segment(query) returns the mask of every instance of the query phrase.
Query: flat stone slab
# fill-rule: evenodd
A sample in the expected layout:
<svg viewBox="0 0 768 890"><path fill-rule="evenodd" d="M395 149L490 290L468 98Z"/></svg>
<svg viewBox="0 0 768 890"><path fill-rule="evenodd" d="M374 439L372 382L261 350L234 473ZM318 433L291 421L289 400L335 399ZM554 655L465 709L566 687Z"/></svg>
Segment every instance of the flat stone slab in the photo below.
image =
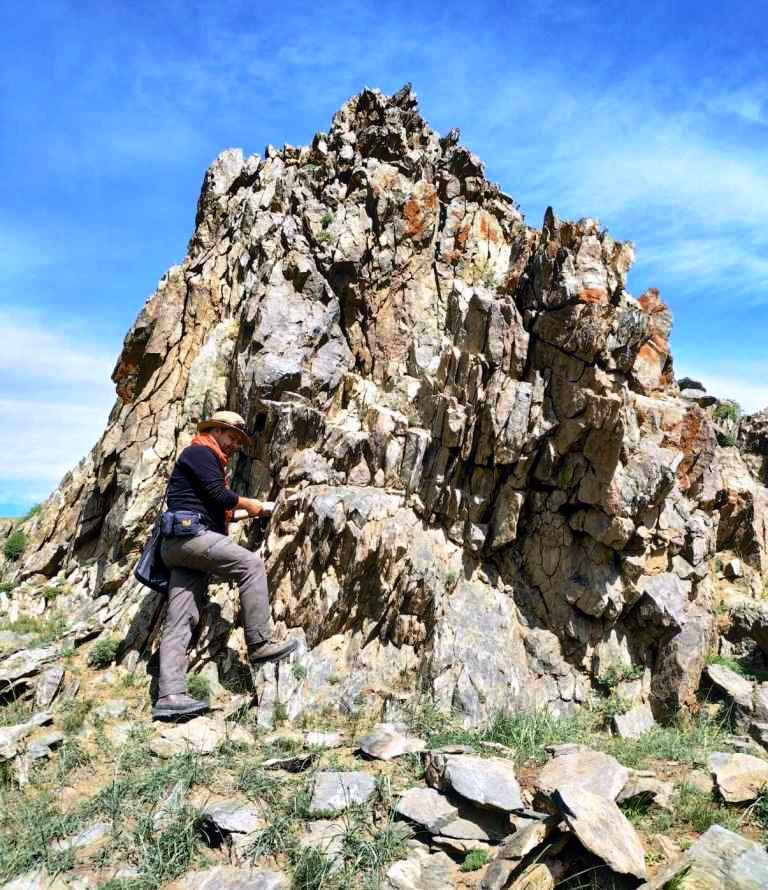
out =
<svg viewBox="0 0 768 890"><path fill-rule="evenodd" d="M53 878L42 869L23 874L1 886L0 890L71 890L68 884L60 877Z"/></svg>
<svg viewBox="0 0 768 890"><path fill-rule="evenodd" d="M70 849L84 847L105 839L109 836L111 829L111 823L97 823L83 830L76 835L69 838L65 838L52 843L52 848L59 851L65 851Z"/></svg>
<svg viewBox="0 0 768 890"><path fill-rule="evenodd" d="M746 678L724 665L711 664L706 666L706 673L711 682L726 696L747 712L751 712L753 707L753 700L754 684Z"/></svg>
<svg viewBox="0 0 768 890"><path fill-rule="evenodd" d="M390 723L380 723L373 727L371 732L359 740L358 745L361 751L370 757L387 761L408 753L415 753L426 749L426 742L419 738L407 736L401 725Z"/></svg>
<svg viewBox="0 0 768 890"><path fill-rule="evenodd" d="M480 806L493 808L505 812L510 812L524 807L513 763L502 758L494 757L485 758L471 755L433 754L429 757L427 772L427 782L442 789L450 788L464 798Z"/></svg>
<svg viewBox="0 0 768 890"><path fill-rule="evenodd" d="M543 767L535 783L538 790L547 797L564 788L581 788L614 802L630 776L629 770L608 754L591 750L587 750L569 754L563 754L554 758Z"/></svg>
<svg viewBox="0 0 768 890"><path fill-rule="evenodd" d="M363 772L340 772L329 771L317 773L312 798L310 804L310 814L338 813L342 812L352 805L366 802L375 792L375 780L373 776Z"/></svg>
<svg viewBox="0 0 768 890"><path fill-rule="evenodd" d="M449 856L442 852L430 853L425 850L414 850L407 859L396 862L387 870L384 885L384 890L450 890L456 886L453 880L455 866Z"/></svg>
<svg viewBox="0 0 768 890"><path fill-rule="evenodd" d="M621 738L638 738L657 726L649 704L643 704L635 707L623 714L614 715L613 721L616 732Z"/></svg>
<svg viewBox="0 0 768 890"><path fill-rule="evenodd" d="M560 788L554 798L568 826L586 849L602 860L615 872L642 879L646 878L645 854L642 844L634 828L614 802L603 795L595 794L580 786L566 785Z"/></svg>
<svg viewBox="0 0 768 890"><path fill-rule="evenodd" d="M52 714L45 712L41 712L34 715L26 722L9 726L0 727L0 761L12 759L17 754L19 742L39 727L52 722Z"/></svg>
<svg viewBox="0 0 768 890"><path fill-rule="evenodd" d="M201 812L201 817L206 821L214 825L220 832L228 834L236 833L241 834L249 834L262 828L266 825L261 809L242 799L228 799L208 804Z"/></svg>
<svg viewBox="0 0 768 890"><path fill-rule="evenodd" d="M443 829L458 819L459 811L445 797L433 788L425 788L419 786L407 790L396 804L395 811L398 815L407 819L421 826L432 834L443 834Z"/></svg>
<svg viewBox="0 0 768 890"><path fill-rule="evenodd" d="M240 727L228 727L222 719L217 720L211 717L201 716L185 723L177 724L161 724L150 742L150 749L160 757L167 758L182 753L191 752L209 755L219 744L227 740L239 742L249 745L253 745L253 738L248 732Z"/></svg>
<svg viewBox="0 0 768 890"><path fill-rule="evenodd" d="M257 870L227 866L219 866L193 872L184 877L179 886L182 890L288 890L289 884L288 879L278 872Z"/></svg>
<svg viewBox="0 0 768 890"><path fill-rule="evenodd" d="M708 759L708 768L714 777L718 791L727 803L747 803L755 800L768 782L768 761L746 754L717 752L710 755Z"/></svg>
<svg viewBox="0 0 768 890"><path fill-rule="evenodd" d="M337 862L341 860L343 844L343 839L346 829L345 823L340 820L317 820L307 824L307 829L300 839L301 846L317 849L332 861Z"/></svg>
<svg viewBox="0 0 768 890"><path fill-rule="evenodd" d="M768 852L760 845L718 825L714 825L707 830L682 856L665 869L658 873L653 880L642 885L638 890L662 890L674 884L677 890L759 890L764 890L768 885Z"/></svg>
<svg viewBox="0 0 768 890"><path fill-rule="evenodd" d="M343 746L343 737L341 733L335 732L308 731L304 733L304 746L321 749L331 749Z"/></svg>
<svg viewBox="0 0 768 890"><path fill-rule="evenodd" d="M313 752L309 752L296 755L292 755L281 757L271 758L262 762L261 767L267 770L280 770L292 773L302 772L310 768L318 759L318 755Z"/></svg>

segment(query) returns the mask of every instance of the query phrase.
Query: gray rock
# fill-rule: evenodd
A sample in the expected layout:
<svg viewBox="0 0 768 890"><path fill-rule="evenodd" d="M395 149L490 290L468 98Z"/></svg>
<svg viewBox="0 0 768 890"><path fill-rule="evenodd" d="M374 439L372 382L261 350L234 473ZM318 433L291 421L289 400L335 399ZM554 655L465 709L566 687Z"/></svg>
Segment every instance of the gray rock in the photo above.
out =
<svg viewBox="0 0 768 890"><path fill-rule="evenodd" d="M614 716L613 720L616 733L623 738L638 738L655 727L657 726L650 707L647 703L635 707L623 714L618 714Z"/></svg>
<svg viewBox="0 0 768 890"><path fill-rule="evenodd" d="M321 820L309 822L304 833L301 837L300 842L301 846L314 848L320 851L334 863L340 862L342 857L343 839L347 829L344 822L340 820Z"/></svg>
<svg viewBox="0 0 768 890"><path fill-rule="evenodd" d="M374 794L376 785L374 777L366 773L360 772L337 772L330 771L317 773L312 797L309 810L312 815L321 815L325 813L337 813L342 812L352 805L366 803Z"/></svg>
<svg viewBox="0 0 768 890"><path fill-rule="evenodd" d="M110 835L112 826L108 823L97 823L81 831L76 835L72 837L59 840L52 843L53 850L64 851L76 848L85 847L105 839Z"/></svg>
<svg viewBox="0 0 768 890"><path fill-rule="evenodd" d="M432 788L414 787L405 792L395 806L395 813L421 826L432 834L442 834L445 827L457 820L459 812L457 807L453 806L442 794Z"/></svg>
<svg viewBox="0 0 768 890"><path fill-rule="evenodd" d="M228 739L248 745L253 745L253 737L241 727L228 727L223 720L202 716L181 724L160 725L150 743L150 749L160 757L167 758L182 753L193 752L201 754L209 754L220 744Z"/></svg>
<svg viewBox="0 0 768 890"><path fill-rule="evenodd" d="M480 806L491 807L507 813L523 807L519 784L516 777L514 765L511 761L496 757L486 758L469 755L451 755L431 754L428 759L427 778L429 783L442 789L449 788L468 800Z"/></svg>
<svg viewBox="0 0 768 890"><path fill-rule="evenodd" d="M54 666L42 672L36 684L35 699L35 706L42 709L48 708L61 689L65 673L64 669L58 666Z"/></svg>
<svg viewBox="0 0 768 890"><path fill-rule="evenodd" d="M61 876L51 877L43 868L32 872L25 873L10 881L3 884L0 890L71 890L68 883Z"/></svg>
<svg viewBox="0 0 768 890"><path fill-rule="evenodd" d="M308 747L322 749L328 749L340 747L343 743L343 738L340 732L336 732L307 731L304 735L304 744Z"/></svg>
<svg viewBox="0 0 768 890"><path fill-rule="evenodd" d="M237 868L229 866L217 866L189 873L182 879L180 885L183 890L288 890L289 884L288 879L278 872L245 868Z"/></svg>
<svg viewBox="0 0 768 890"><path fill-rule="evenodd" d="M741 560L735 558L730 560L722 567L726 578L730 580L735 580L744 576L744 569Z"/></svg>
<svg viewBox="0 0 768 890"><path fill-rule="evenodd" d="M756 799L768 782L768 761L747 754L718 752L710 755L707 762L708 767L714 777L718 791L727 803L747 803Z"/></svg>
<svg viewBox="0 0 768 890"><path fill-rule="evenodd" d="M451 890L455 885L453 878L455 867L452 861L445 853L439 852L431 854L422 850L414 850L408 858L395 863L387 869L384 885L384 890Z"/></svg>
<svg viewBox="0 0 768 890"><path fill-rule="evenodd" d="M64 741L65 737L64 733L54 731L37 737L34 741L29 743L26 752L26 756L31 760L45 759L51 755L53 749L57 747Z"/></svg>
<svg viewBox="0 0 768 890"><path fill-rule="evenodd" d="M651 802L656 806L667 811L672 811L672 800L674 793L674 784L654 778L635 774L631 776L617 798L617 802L621 803L633 800L640 800Z"/></svg>
<svg viewBox="0 0 768 890"><path fill-rule="evenodd" d="M768 852L760 845L718 825L714 825L707 830L681 857L657 874L654 879L642 885L638 890L662 890L673 885L681 890L695 890L700 887L709 890L764 890L768 885Z"/></svg>
<svg viewBox="0 0 768 890"><path fill-rule="evenodd" d="M705 670L709 679L726 697L734 702L747 713L751 712L753 708L753 700L754 684L747 679L726 666L717 664L708 664Z"/></svg>
<svg viewBox="0 0 768 890"><path fill-rule="evenodd" d="M537 863L530 866L509 885L509 890L554 890L555 886L555 877L549 865L545 863Z"/></svg>
<svg viewBox="0 0 768 890"><path fill-rule="evenodd" d="M173 787L158 803L153 816L153 827L158 832L173 822L183 807L186 798L187 788L183 781L179 780Z"/></svg>
<svg viewBox="0 0 768 890"><path fill-rule="evenodd" d="M370 733L359 740L358 747L367 755L374 758L388 761L407 753L414 753L424 750L426 744L423 740L409 736L403 731L404 727L398 724L388 723L380 723L373 727Z"/></svg>
<svg viewBox="0 0 768 890"><path fill-rule="evenodd" d="M129 704L126 700L115 699L107 702L94 710L94 716L103 720L118 720L125 716L129 709Z"/></svg>
<svg viewBox="0 0 768 890"><path fill-rule="evenodd" d="M588 750L559 756L545 764L535 782L536 787L543 795L550 797L557 791L567 787L583 789L612 801L617 797L629 778L629 770L612 757L601 752Z"/></svg>
<svg viewBox="0 0 768 890"><path fill-rule="evenodd" d="M19 742L39 727L52 722L52 715L46 712L35 713L27 722L10 726L0 727L0 761L12 759L17 754Z"/></svg>
<svg viewBox="0 0 768 890"><path fill-rule="evenodd" d="M601 795L594 794L582 787L571 785L560 787L555 800L567 824L585 848L602 860L615 872L641 879L646 878L645 853L637 833L613 800Z"/></svg>
<svg viewBox="0 0 768 890"><path fill-rule="evenodd" d="M318 756L315 752L310 752L296 755L292 755L267 759L260 764L262 768L268 770L281 770L286 772L295 773L302 772L310 768L313 764L317 762Z"/></svg>
<svg viewBox="0 0 768 890"><path fill-rule="evenodd" d="M201 812L201 818L220 832L226 834L249 834L265 826L265 815L261 808L241 799L228 799L207 804Z"/></svg>

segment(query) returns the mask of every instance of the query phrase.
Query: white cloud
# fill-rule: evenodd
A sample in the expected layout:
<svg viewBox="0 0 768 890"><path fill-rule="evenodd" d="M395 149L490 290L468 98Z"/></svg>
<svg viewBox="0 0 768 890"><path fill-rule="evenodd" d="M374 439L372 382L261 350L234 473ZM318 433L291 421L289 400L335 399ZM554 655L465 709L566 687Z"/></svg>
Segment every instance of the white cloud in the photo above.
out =
<svg viewBox="0 0 768 890"><path fill-rule="evenodd" d="M58 386L87 384L99 387L109 384L110 375L115 363L114 353L93 342L81 332L88 329L85 320L71 320L66 329L57 329L45 321L0 308L0 378L14 378L25 381L36 380Z"/></svg>
<svg viewBox="0 0 768 890"><path fill-rule="evenodd" d="M66 327L56 327L32 316L1 310L0 318L0 452L7 456L0 468L0 502L19 501L19 490L37 495L29 500L39 500L41 491L52 491L64 474L89 452L105 427L115 396L110 374L114 363L113 355L83 335L82 331L88 329L82 320L72 319Z"/></svg>

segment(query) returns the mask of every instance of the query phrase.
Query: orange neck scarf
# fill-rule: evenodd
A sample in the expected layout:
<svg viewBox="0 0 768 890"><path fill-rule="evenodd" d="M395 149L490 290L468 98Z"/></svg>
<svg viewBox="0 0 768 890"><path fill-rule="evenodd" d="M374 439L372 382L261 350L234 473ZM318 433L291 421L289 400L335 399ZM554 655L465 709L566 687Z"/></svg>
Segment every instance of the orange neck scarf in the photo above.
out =
<svg viewBox="0 0 768 890"><path fill-rule="evenodd" d="M225 485L229 487L227 472L228 457L223 451L214 437L207 433L202 433L195 436L190 444L195 445L201 445L208 448L213 451L220 463L224 476ZM229 523L232 519L234 511L228 509L225 513L225 534L228 534Z"/></svg>

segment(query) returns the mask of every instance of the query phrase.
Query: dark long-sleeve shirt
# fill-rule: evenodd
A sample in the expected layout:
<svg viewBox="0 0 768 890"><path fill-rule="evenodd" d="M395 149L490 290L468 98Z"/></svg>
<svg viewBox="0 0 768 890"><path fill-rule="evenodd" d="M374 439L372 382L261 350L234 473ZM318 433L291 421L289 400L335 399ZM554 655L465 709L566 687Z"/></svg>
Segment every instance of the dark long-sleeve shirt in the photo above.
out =
<svg viewBox="0 0 768 890"><path fill-rule="evenodd" d="M225 511L234 509L238 500L238 495L226 487L224 472L218 459L211 449L203 445L191 445L183 450L176 463L171 476L167 499L167 509L171 511L185 510L200 513L203 521L211 530L224 534L226 530Z"/></svg>

